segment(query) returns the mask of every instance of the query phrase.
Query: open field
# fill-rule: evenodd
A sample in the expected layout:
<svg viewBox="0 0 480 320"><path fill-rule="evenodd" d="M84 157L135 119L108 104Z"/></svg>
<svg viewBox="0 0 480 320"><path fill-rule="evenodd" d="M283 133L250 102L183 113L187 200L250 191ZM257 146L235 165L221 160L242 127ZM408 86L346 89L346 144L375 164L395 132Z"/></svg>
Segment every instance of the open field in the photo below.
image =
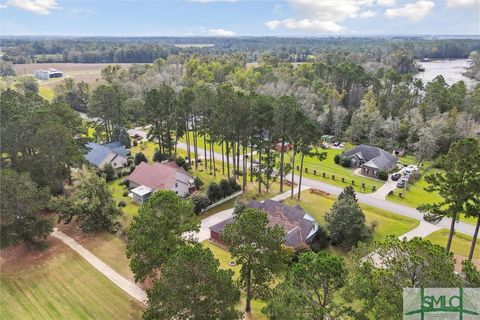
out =
<svg viewBox="0 0 480 320"><path fill-rule="evenodd" d="M52 85L63 80L63 78L68 76L72 77L77 81L84 81L90 83L94 83L96 79L100 78L100 71L107 66L114 63L42 63L32 63L30 64L15 64L14 67L17 75L32 75L35 70L53 68L57 69L64 72L64 77L46 80L39 80L39 84L48 86ZM118 65L127 68L132 64L126 63Z"/></svg>
<svg viewBox="0 0 480 320"><path fill-rule="evenodd" d="M0 276L1 290L0 301L1 319L140 319L143 307L90 265L81 257L58 240L51 238L49 248L41 252L27 252L19 246L1 251L1 266L2 272Z"/></svg>
<svg viewBox="0 0 480 320"><path fill-rule="evenodd" d="M92 84L101 77L100 74L101 70L107 66L114 64L102 63L97 64L93 63L33 63L29 64L15 64L14 67L17 75L33 75L34 70L42 69L55 68L64 72L64 78L57 78L46 80L38 80L41 87L46 87L53 88L62 81L66 77L71 77L76 81L83 81ZM132 64L126 63L118 65L127 68Z"/></svg>
<svg viewBox="0 0 480 320"><path fill-rule="evenodd" d="M472 237L460 233L456 233L452 239L451 252L461 256L468 257L470 246L472 241ZM449 231L446 229L441 229L427 236L426 239L430 240L431 242L445 247L447 243ZM480 240L477 240L474 252L474 259L480 259Z"/></svg>
<svg viewBox="0 0 480 320"><path fill-rule="evenodd" d="M374 240L381 240L391 234L399 236L409 231L418 226L419 222L417 220L401 216L394 213L370 206L362 204L360 204L368 224L374 221L378 224L374 233ZM320 225L325 225L326 223L324 218L325 214L333 205L335 201L334 198L310 193L310 191L302 191L301 198L300 202L295 199L288 199L283 202L289 205L299 205L308 213L313 216Z"/></svg>

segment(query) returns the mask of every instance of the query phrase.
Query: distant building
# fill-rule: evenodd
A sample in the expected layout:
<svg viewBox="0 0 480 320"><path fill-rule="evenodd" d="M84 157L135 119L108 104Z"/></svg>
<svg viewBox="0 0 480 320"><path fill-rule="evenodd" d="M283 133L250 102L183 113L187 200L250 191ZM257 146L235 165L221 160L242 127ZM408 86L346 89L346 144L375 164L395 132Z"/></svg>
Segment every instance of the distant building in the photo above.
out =
<svg viewBox="0 0 480 320"><path fill-rule="evenodd" d="M39 79L43 80L47 80L51 78L59 78L63 77L63 72L57 69L53 68L50 68L46 70L38 70L34 71L34 76Z"/></svg>
<svg viewBox="0 0 480 320"><path fill-rule="evenodd" d="M321 141L324 142L328 143L332 143L334 142L334 138L336 138L332 135L322 135L321 137Z"/></svg>
<svg viewBox="0 0 480 320"><path fill-rule="evenodd" d="M133 199L138 203L142 203L154 192L160 190L171 190L181 197L185 197L195 191L194 176L191 175L182 168L177 166L175 162L172 161L167 163L160 163L156 162L151 164L142 161L128 177L129 188L133 188L131 191L133 195Z"/></svg>
<svg viewBox="0 0 480 320"><path fill-rule="evenodd" d="M268 199L263 202L252 200L247 204L247 208L253 208L264 211L267 215L270 227L274 226L278 226L282 227L285 233L285 237L284 244L289 247L296 248L303 244L310 243L313 238L317 233L319 228L314 218L307 213L299 206L289 206L273 200ZM221 236L225 226L235 221L233 217L216 224L210 227L210 234L211 238L222 243Z"/></svg>
<svg viewBox="0 0 480 320"><path fill-rule="evenodd" d="M341 153L341 157L350 159L350 166L356 168L361 167L362 174L373 177L378 178L379 172L383 170L388 171L396 167L398 159L397 157L382 149L378 147L370 146L362 144L342 154Z"/></svg>
<svg viewBox="0 0 480 320"><path fill-rule="evenodd" d="M121 169L127 165L127 157L131 152L123 146L120 142L114 142L106 144L101 144L90 142L86 145L89 150L85 157L85 158L90 164L99 169L103 169L103 168L107 163L111 164L114 169Z"/></svg>

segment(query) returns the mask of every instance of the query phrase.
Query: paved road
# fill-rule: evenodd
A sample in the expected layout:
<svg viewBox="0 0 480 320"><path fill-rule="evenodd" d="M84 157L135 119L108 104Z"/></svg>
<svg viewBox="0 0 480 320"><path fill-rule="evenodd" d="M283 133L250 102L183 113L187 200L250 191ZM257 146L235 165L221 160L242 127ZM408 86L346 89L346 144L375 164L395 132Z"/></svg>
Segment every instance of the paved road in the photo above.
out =
<svg viewBox="0 0 480 320"><path fill-rule="evenodd" d="M427 222L421 221L420 222L419 226L400 236L399 235L399 239L407 238L409 240L415 237L425 237L432 233L441 229L441 227L432 224Z"/></svg>
<svg viewBox="0 0 480 320"><path fill-rule="evenodd" d="M411 218L418 220L427 224L431 224L423 219L423 214L414 208L392 202L370 194L357 193L357 197L360 203L362 203L376 207L402 215ZM320 189L333 195L337 195L341 193L343 189L340 187L332 185L316 180L304 177L302 179L302 185L313 188ZM462 222L457 222L455 228L457 232L463 233L472 236L474 233L475 226L473 225ZM443 220L434 226L450 229L451 219L445 217ZM178 143L177 148L186 149L186 144L182 143ZM221 154L215 153L215 159L221 159ZM299 176L295 174L295 183L296 181L298 184ZM425 227L425 224L421 225Z"/></svg>
<svg viewBox="0 0 480 320"><path fill-rule="evenodd" d="M96 269L107 277L111 281L121 289L138 301L146 305L147 297L146 292L140 288L134 283L119 274L110 267L73 239L62 232L55 228L52 235L57 238L63 242L71 248L81 256Z"/></svg>

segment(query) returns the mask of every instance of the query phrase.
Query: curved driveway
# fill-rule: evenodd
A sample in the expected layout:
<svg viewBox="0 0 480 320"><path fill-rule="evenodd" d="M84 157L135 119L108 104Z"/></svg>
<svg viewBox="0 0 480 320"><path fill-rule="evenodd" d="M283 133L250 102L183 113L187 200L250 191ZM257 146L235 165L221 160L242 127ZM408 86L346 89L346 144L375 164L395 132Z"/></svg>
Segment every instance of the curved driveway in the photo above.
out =
<svg viewBox="0 0 480 320"><path fill-rule="evenodd" d="M426 226L430 225L444 228L449 229L451 222L451 218L445 218L437 224L434 225L428 222L423 219L423 214L414 208L399 204L376 197L371 194L367 194L357 193L357 197L360 203L362 203L383 209L388 211L424 222L420 226ZM320 181L304 177L302 179L302 185L322 190L336 196L342 192L343 188L325 183ZM457 222L455 228L457 232L463 233L472 236L474 233L475 226L473 225L462 222ZM177 144L178 148L186 150L186 144L180 142ZM221 154L215 153L215 159L221 159ZM295 174L295 183L296 181L298 184L299 176Z"/></svg>

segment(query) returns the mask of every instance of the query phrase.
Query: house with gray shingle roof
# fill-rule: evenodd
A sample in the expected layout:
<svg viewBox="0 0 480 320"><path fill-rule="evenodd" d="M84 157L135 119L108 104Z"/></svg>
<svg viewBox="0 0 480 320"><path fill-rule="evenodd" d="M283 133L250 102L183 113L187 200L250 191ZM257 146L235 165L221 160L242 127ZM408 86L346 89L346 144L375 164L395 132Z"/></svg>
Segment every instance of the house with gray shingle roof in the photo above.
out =
<svg viewBox="0 0 480 320"><path fill-rule="evenodd" d="M361 168L361 173L364 175L373 177L378 178L379 172L383 170L388 171L396 167L398 159L399 158L382 149L378 147L370 146L362 144L340 155L342 157L350 159L350 166L356 168Z"/></svg>
<svg viewBox="0 0 480 320"><path fill-rule="evenodd" d="M306 244L311 242L313 238L317 233L319 228L314 218L307 213L299 206L289 206L279 202L270 199L260 202L253 200L249 201L246 206L249 208L257 209L265 212L268 218L270 227L279 226L285 231L285 245L294 248L298 247L302 244ZM234 218L232 217L210 227L210 235L212 239L221 242L221 234L226 226L230 223L234 222Z"/></svg>
<svg viewBox="0 0 480 320"><path fill-rule="evenodd" d="M101 144L90 142L86 145L89 152L85 155L85 159L93 166L101 170L107 163L111 164L114 169L121 169L127 165L127 158L130 153L130 151L123 146L120 142L114 142L106 144Z"/></svg>

